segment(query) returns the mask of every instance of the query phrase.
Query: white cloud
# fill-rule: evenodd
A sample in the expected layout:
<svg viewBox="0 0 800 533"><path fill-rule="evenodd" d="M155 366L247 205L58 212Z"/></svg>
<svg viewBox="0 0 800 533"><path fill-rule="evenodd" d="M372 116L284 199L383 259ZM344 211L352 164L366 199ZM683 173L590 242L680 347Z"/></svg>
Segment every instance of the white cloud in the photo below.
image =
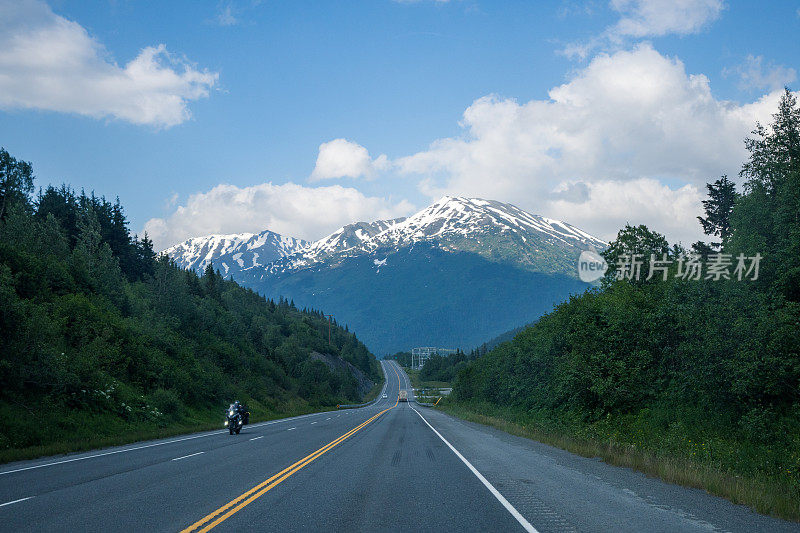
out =
<svg viewBox="0 0 800 533"><path fill-rule="evenodd" d="M692 184L688 184L674 190L652 178L642 178L629 181L604 180L586 184L588 190L586 199L563 200L558 198L546 202L547 215L567 221L606 240L612 240L625 223L636 224L644 223L652 229L668 236L673 242L680 241L688 245L702 238L696 218L700 211L705 189Z"/></svg>
<svg viewBox="0 0 800 533"><path fill-rule="evenodd" d="M776 91L745 105L714 99L706 76L687 74L682 61L663 56L648 45L640 45L629 51L598 55L568 82L549 91L549 99L524 102L490 96L476 100L463 114L464 136L435 140L427 150L393 161L401 173L421 176L420 189L432 198L444 194L470 195L511 202L536 213L563 218L607 239L626 221L647 224L676 240L690 241L701 237L695 215L700 214L700 201L705 183L727 173L734 178L747 154L742 143L757 121L768 122L781 94Z"/></svg>
<svg viewBox="0 0 800 533"><path fill-rule="evenodd" d="M168 127L182 123L191 117L187 103L207 96L219 77L216 73L198 70L185 60L168 53L164 44L142 48L138 56L122 67L115 63L103 46L80 25L55 14L45 3L35 0L0 0L0 108L30 108L72 113L98 118L111 117L138 124Z"/></svg>
<svg viewBox="0 0 800 533"><path fill-rule="evenodd" d="M565 47L563 53L569 57L578 57L585 59L594 48L610 45L618 45L631 38L637 39L651 37L658 37L670 34L685 35L698 33L719 17L725 6L723 0L610 0L610 7L620 14L621 18L601 34L588 42L582 43L573 43Z"/></svg>
<svg viewBox="0 0 800 533"><path fill-rule="evenodd" d="M347 177L356 178L360 177L371 178L377 172L386 168L388 160L384 154L372 160L366 148L358 144L341 138L320 144L315 167L310 177L310 181Z"/></svg>
<svg viewBox="0 0 800 533"><path fill-rule="evenodd" d="M233 26L239 23L239 21L234 12L234 7L230 2L225 4L220 4L219 9L217 15L217 23L222 26Z"/></svg>
<svg viewBox="0 0 800 533"><path fill-rule="evenodd" d="M720 0L611 0L611 7L623 16L610 30L610 34L618 37L627 36L637 38L672 34L685 35L699 32L710 23L717 19L724 8L724 2Z"/></svg>
<svg viewBox="0 0 800 533"><path fill-rule="evenodd" d="M766 65L763 64L764 60L763 56L748 55L743 64L731 69L725 69L724 74L735 74L739 76L740 80L740 87L744 89L769 90L778 90L791 83L796 80L796 72L793 68L777 65L771 62Z"/></svg>
<svg viewBox="0 0 800 533"><path fill-rule="evenodd" d="M338 186L308 187L292 183L276 185L269 182L248 187L239 187L232 185L219 185L208 191L191 195L184 205L179 206L166 218L153 218L146 222L143 229L153 240L157 249L161 250L191 237L217 233L259 232L268 229L283 235L312 240L318 239L342 226L359 220L370 221L408 215L414 207L405 201L396 202L386 198L368 197L355 189Z"/></svg>

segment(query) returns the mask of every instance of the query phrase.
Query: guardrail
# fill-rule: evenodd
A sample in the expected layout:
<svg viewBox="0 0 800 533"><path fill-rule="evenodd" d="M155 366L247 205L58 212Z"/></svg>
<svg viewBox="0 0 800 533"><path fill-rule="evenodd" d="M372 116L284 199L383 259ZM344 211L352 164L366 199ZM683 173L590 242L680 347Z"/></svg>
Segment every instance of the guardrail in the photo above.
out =
<svg viewBox="0 0 800 533"><path fill-rule="evenodd" d="M372 404L376 402L375 401L374 399L373 401L360 404L341 404L337 405L337 409L341 409L356 408L364 407Z"/></svg>
<svg viewBox="0 0 800 533"><path fill-rule="evenodd" d="M442 397L439 397L435 403L428 403L420 402L417 400L414 401L419 405L425 406L428 407L433 407L435 406L441 401Z"/></svg>

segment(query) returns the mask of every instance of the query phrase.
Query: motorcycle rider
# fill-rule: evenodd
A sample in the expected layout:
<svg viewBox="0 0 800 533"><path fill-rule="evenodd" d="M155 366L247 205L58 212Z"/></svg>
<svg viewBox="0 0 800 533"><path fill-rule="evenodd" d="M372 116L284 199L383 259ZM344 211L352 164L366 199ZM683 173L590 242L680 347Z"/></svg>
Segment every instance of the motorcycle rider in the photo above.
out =
<svg viewBox="0 0 800 533"><path fill-rule="evenodd" d="M244 425L249 424L249 412L246 406L242 404L236 399L232 407L233 409L242 416L242 420Z"/></svg>

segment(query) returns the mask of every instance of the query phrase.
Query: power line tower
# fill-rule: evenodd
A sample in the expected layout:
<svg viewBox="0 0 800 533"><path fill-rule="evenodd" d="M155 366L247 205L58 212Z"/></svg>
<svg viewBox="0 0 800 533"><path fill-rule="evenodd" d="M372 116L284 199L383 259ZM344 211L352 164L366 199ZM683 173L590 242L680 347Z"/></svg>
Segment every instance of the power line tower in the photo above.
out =
<svg viewBox="0 0 800 533"><path fill-rule="evenodd" d="M418 370L422 368L427 360L434 355L446 356L454 353L458 350L453 349L432 347L418 347L416 348L412 348L411 356L411 368Z"/></svg>

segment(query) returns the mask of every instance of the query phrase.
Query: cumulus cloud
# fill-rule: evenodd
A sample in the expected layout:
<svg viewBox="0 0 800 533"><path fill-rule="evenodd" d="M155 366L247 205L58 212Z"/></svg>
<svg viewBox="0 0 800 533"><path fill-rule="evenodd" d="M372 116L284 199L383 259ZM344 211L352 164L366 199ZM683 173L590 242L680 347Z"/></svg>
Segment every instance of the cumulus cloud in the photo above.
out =
<svg viewBox="0 0 800 533"><path fill-rule="evenodd" d="M30 108L72 113L98 118L112 117L136 124L170 127L190 119L188 102L206 97L217 81L218 74L196 68L184 59L169 53L163 44L143 48L139 55L122 67L114 62L105 48L80 25L56 14L43 2L36 0L0 0L0 95L0 108Z"/></svg>
<svg viewBox="0 0 800 533"><path fill-rule="evenodd" d="M658 37L670 34L685 35L699 32L719 17L725 6L723 0L611 0L610 7L620 14L620 19L601 34L588 42L570 44L563 51L567 56L585 58L595 48L610 44L617 45L630 38L638 39L649 37Z"/></svg>
<svg viewBox="0 0 800 533"><path fill-rule="evenodd" d="M419 187L427 195L455 194L477 196L511 202L536 213L563 218L609 239L625 221L650 224L674 240L690 241L702 237L694 216L701 213L700 201L705 183L725 173L735 177L746 153L742 142L757 121L768 122L777 105L780 92L772 92L751 103L739 104L714 99L706 76L687 74L682 61L662 55L645 43L627 51L598 55L568 82L551 90L548 99L525 102L489 96L476 100L463 114L464 135L435 140L427 150L392 161L401 174L420 176Z"/></svg>
<svg viewBox="0 0 800 533"><path fill-rule="evenodd" d="M206 192L192 194L184 204L179 206L166 218L153 218L146 222L143 229L153 240L156 248L162 250L188 238L209 234L219 234L262 231L266 229L285 235L310 240L316 240L344 225L361 220L368 221L393 218L408 215L414 207L406 201L394 201L384 198L366 196L357 190L340 186L308 187L292 183L280 184L264 183L248 187L239 187L232 185L219 185Z"/></svg>
<svg viewBox="0 0 800 533"><path fill-rule="evenodd" d="M567 221L606 240L612 240L624 223L637 224L645 223L648 227L668 236L672 242L682 241L686 245L702 238L696 218L701 209L701 203L706 190L690 183L674 190L653 178L641 178L629 181L604 180L586 184L587 194L582 198L551 198L543 204L548 216Z"/></svg>
<svg viewBox="0 0 800 533"><path fill-rule="evenodd" d="M310 181L346 177L357 178L361 177L370 178L374 176L376 172L387 168L387 157L383 154L373 160L366 149L359 144L340 138L320 145L315 167L310 177Z"/></svg>
<svg viewBox="0 0 800 533"><path fill-rule="evenodd" d="M765 66L763 56L748 55L744 62L740 65L732 69L725 69L724 75L736 74L740 79L740 87L743 89L758 90L778 90L796 80L796 72L793 68L777 65L771 62Z"/></svg>

